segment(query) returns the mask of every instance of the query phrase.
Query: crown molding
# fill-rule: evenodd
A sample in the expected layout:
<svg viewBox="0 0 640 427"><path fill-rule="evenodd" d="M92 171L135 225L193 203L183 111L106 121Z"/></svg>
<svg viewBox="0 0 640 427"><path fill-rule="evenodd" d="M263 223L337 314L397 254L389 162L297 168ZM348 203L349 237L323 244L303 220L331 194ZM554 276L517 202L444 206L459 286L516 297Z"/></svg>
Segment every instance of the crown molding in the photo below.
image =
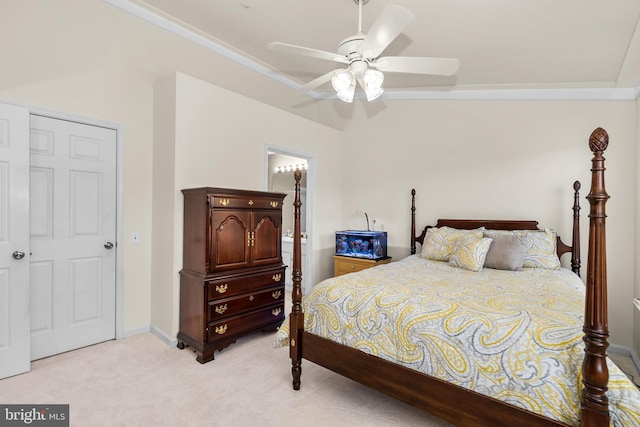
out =
<svg viewBox="0 0 640 427"><path fill-rule="evenodd" d="M565 100L569 101L582 100L596 100L600 101L607 100L617 101L622 100L635 100L638 95L639 88L542 88L538 89L500 89L433 91L401 91L385 92L384 97L388 99L411 99L434 100Z"/></svg>

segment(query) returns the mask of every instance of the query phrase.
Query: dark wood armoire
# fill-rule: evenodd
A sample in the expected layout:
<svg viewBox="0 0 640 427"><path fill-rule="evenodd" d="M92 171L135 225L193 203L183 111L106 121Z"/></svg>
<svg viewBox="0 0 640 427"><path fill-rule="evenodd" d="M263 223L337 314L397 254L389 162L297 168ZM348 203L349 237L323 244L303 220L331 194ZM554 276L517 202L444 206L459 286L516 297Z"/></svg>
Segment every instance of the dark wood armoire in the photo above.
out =
<svg viewBox="0 0 640 427"><path fill-rule="evenodd" d="M178 338L178 348L182 349L187 345L194 349L197 355L196 360L203 363L213 360L215 351L223 349L236 341L239 336L257 330L274 330L284 321L284 299L285 267L281 255L282 217L282 205L285 194L206 187L182 190L184 198L183 268L180 273L180 314Z"/></svg>

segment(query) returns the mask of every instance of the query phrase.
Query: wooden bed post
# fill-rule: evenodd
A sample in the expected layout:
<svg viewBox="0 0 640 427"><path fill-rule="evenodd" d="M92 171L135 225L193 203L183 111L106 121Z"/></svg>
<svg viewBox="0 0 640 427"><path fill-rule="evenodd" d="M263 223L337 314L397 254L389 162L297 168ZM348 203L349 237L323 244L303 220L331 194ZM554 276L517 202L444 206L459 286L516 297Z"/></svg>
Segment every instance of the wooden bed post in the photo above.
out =
<svg viewBox="0 0 640 427"><path fill-rule="evenodd" d="M294 209L294 220L293 257L292 280L293 284L292 297L292 311L290 315L290 356L292 363L293 386L294 390L300 390L300 385L302 352L301 341L302 333L304 326L304 316L302 312L301 302L302 298L301 279L302 275L301 270L301 242L300 219L301 214L300 187L301 173L300 169L296 169L294 173L295 184Z"/></svg>
<svg viewBox="0 0 640 427"><path fill-rule="evenodd" d="M415 196L416 192L414 188L411 191L412 198L411 209L411 246L410 244L411 255L414 255L416 252L416 240L415 217L415 213L416 209L415 204Z"/></svg>
<svg viewBox="0 0 640 427"><path fill-rule="evenodd" d="M581 187L581 183L579 181L575 181L573 186L574 190L573 220L571 264L572 271L580 277L581 258L580 253L580 217L579 213L581 208L579 202L579 191Z"/></svg>
<svg viewBox="0 0 640 427"><path fill-rule="evenodd" d="M606 193L604 182L604 160L603 153L608 145L608 135L604 129L598 128L592 132L589 141L589 146L594 155L592 162L592 175L591 190L587 198L590 203L589 247L587 271L584 331L585 355L582 368L583 374L583 387L581 399L581 425L592 427L609 426L608 399L606 395L609 375L606 360L606 352L608 345L607 271L606 266L605 205L610 196Z"/></svg>

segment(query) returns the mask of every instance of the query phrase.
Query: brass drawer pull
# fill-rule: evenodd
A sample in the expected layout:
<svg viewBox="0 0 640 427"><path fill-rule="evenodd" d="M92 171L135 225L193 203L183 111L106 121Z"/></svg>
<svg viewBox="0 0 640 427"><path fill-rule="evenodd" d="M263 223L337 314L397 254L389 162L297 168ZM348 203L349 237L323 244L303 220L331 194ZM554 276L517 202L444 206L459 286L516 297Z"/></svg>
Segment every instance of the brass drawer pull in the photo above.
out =
<svg viewBox="0 0 640 427"><path fill-rule="evenodd" d="M272 297L275 299L279 299L282 295L282 291L275 291L272 293Z"/></svg>
<svg viewBox="0 0 640 427"><path fill-rule="evenodd" d="M217 292L222 294L226 292L228 289L228 284L223 284L225 285L216 285L216 290Z"/></svg>
<svg viewBox="0 0 640 427"><path fill-rule="evenodd" d="M272 311L272 315L274 316L278 316L282 311L282 309L281 308L277 308L273 310Z"/></svg>
<svg viewBox="0 0 640 427"><path fill-rule="evenodd" d="M220 205L224 206L228 206L230 202L230 200L228 199L220 199L219 201Z"/></svg>
<svg viewBox="0 0 640 427"><path fill-rule="evenodd" d="M222 314L227 311L228 307L227 304L223 304L225 305L220 305L215 307L215 312L219 314Z"/></svg>
<svg viewBox="0 0 640 427"><path fill-rule="evenodd" d="M281 280L282 275L280 274L274 274L272 277L273 281L276 281L277 282Z"/></svg>
<svg viewBox="0 0 640 427"><path fill-rule="evenodd" d="M270 204L270 206L274 208L278 207L279 203L278 201L271 201Z"/></svg>
<svg viewBox="0 0 640 427"><path fill-rule="evenodd" d="M220 335L222 335L226 333L227 329L227 324L223 324L225 325L218 326L215 328L215 332Z"/></svg>

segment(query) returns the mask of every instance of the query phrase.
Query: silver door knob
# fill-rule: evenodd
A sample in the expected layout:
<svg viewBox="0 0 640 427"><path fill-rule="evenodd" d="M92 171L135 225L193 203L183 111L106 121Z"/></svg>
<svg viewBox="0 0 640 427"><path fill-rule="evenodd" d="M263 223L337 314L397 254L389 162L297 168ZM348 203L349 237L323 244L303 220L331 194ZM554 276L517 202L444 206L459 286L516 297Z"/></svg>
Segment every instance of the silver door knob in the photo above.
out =
<svg viewBox="0 0 640 427"><path fill-rule="evenodd" d="M25 252L19 251L14 251L12 255L15 259L19 260L25 257Z"/></svg>
<svg viewBox="0 0 640 427"><path fill-rule="evenodd" d="M105 248L108 249L112 249L114 246L115 245L111 242L106 242L104 245Z"/></svg>

